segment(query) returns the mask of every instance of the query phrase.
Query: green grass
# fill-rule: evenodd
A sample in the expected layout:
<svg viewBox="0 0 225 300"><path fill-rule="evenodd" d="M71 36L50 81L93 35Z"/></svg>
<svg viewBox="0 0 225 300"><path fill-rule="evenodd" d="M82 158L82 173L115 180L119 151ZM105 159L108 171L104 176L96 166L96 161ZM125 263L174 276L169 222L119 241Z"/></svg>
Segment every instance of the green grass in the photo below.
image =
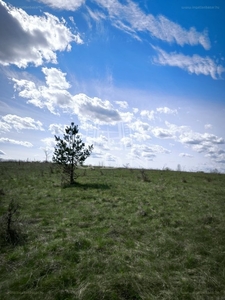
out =
<svg viewBox="0 0 225 300"><path fill-rule="evenodd" d="M130 299L135 300L146 299L225 299L225 174L214 174L145 170L150 182L143 182L140 170L120 169L103 169L87 170L85 175L83 170L77 170L80 175L75 186L61 188L61 176L51 164L32 163L0 162L0 216L5 213L11 200L19 204L20 215L15 223L15 230L20 229L21 241L15 246L1 240L0 269L0 299L61 299L104 300Z"/></svg>

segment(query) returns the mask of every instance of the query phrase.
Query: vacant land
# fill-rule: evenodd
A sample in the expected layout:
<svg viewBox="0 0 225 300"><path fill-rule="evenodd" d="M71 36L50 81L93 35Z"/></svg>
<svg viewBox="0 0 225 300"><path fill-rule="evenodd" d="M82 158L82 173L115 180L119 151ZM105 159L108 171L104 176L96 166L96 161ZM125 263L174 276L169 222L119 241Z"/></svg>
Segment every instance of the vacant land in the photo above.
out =
<svg viewBox="0 0 225 300"><path fill-rule="evenodd" d="M0 299L60 299L105 300L130 299L225 299L225 174L216 174L194 173L148 170L141 174L140 170L122 169L110 169L78 170L79 175L77 186L61 187L61 176L58 169L49 163L0 162L0 215L1 219L0 238Z"/></svg>

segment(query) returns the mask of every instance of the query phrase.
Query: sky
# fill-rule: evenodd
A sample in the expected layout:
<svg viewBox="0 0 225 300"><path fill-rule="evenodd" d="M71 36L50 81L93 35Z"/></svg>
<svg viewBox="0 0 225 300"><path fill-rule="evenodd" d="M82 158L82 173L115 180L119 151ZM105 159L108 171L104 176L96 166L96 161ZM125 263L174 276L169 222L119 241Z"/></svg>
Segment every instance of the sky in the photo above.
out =
<svg viewBox="0 0 225 300"><path fill-rule="evenodd" d="M22 0L0 1L0 159L39 161L45 160L45 150L49 155L47 159L51 160L55 144L55 135L62 136L66 126L73 122L78 126L80 135L86 146L93 144L94 150L85 163L100 166L144 168L210 172L214 170L225 173L225 19L225 2L221 0L174 0L169 3L164 0L40 0L36 1Z"/></svg>

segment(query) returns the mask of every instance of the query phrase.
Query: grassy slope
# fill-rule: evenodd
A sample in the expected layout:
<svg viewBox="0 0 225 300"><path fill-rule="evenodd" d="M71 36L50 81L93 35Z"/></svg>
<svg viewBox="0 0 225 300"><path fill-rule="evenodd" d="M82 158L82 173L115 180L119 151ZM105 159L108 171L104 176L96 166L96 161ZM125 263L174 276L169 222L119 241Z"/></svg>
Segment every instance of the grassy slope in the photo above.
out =
<svg viewBox="0 0 225 300"><path fill-rule="evenodd" d="M3 190L0 196L0 215L6 210L11 199L17 200L20 205L20 226L27 237L26 241L17 246L1 245L0 264L0 299L84 299L91 300L109 299L225 299L225 287L225 175L219 174L189 173L150 170L146 172L152 181L144 182L139 178L140 170L119 169L87 170L86 175L78 178L79 183L76 187L60 188L60 176L49 164L27 163L0 163L0 186ZM84 170L79 170L80 174L84 175Z"/></svg>

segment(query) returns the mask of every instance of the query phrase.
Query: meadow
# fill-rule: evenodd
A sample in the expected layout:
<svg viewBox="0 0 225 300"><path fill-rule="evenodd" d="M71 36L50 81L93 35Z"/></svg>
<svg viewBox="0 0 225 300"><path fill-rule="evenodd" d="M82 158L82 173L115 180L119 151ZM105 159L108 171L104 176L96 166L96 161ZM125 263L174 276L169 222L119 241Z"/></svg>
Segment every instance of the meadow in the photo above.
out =
<svg viewBox="0 0 225 300"><path fill-rule="evenodd" d="M7 162L0 162L0 299L39 299L43 300L58 299L97 300L186 299L225 299L225 174L176 172L168 170L144 170L124 168L119 169L101 168L76 170L79 175L76 186L62 186L60 170L51 163Z"/></svg>

